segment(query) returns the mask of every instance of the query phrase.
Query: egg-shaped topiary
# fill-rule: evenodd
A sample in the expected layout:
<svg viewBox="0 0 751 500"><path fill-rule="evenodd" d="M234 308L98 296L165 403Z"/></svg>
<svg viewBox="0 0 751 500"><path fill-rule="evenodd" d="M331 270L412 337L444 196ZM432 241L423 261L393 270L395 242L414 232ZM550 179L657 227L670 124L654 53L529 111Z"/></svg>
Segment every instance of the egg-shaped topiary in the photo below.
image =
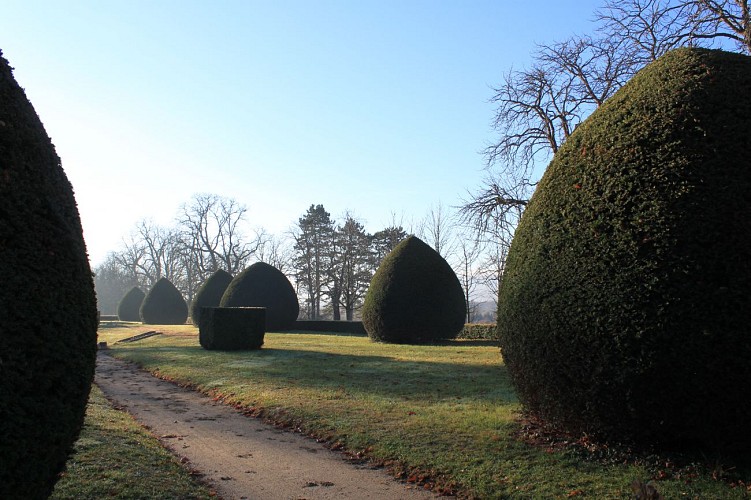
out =
<svg viewBox="0 0 751 500"><path fill-rule="evenodd" d="M218 307L221 301L223 295L233 278L228 272L220 269L211 275L200 287L196 293L190 307L190 314L191 322L196 326L200 326L201 307Z"/></svg>
<svg viewBox="0 0 751 500"><path fill-rule="evenodd" d="M415 236L410 236L397 245L384 259L373 277L365 298L362 314L363 324L371 339L384 342L401 343L418 343L455 338L463 328L466 315L466 306L461 285L451 266L433 249Z"/></svg>
<svg viewBox="0 0 751 500"><path fill-rule="evenodd" d="M118 304L117 313L119 320L124 321L140 321L140 308L145 296L144 292L137 286L132 288L126 293Z"/></svg>
<svg viewBox="0 0 751 500"><path fill-rule="evenodd" d="M182 295L172 283L167 278L160 278L152 287L143 300L139 313L142 322L148 324L161 324L165 325L176 324L185 324L188 316L188 307Z"/></svg>
<svg viewBox="0 0 751 500"><path fill-rule="evenodd" d="M572 431L592 433L608 438L650 442L690 442L718 448L747 447L751 442L751 397L751 194L751 57L702 49L678 49L646 67L575 130L548 167L519 225L509 253L499 295L498 326L503 356L523 405L546 421Z"/></svg>
<svg viewBox="0 0 751 500"><path fill-rule="evenodd" d="M256 262L235 277L227 288L220 303L220 307L266 307L266 331L276 331L292 328L299 313L299 306L295 290L285 275L273 266L263 262Z"/></svg>
<svg viewBox="0 0 751 500"><path fill-rule="evenodd" d="M0 498L45 498L50 494L82 425L95 365L97 318L96 298L78 211L72 190L53 146L33 107L14 78L10 67L0 51L0 433Z"/></svg>

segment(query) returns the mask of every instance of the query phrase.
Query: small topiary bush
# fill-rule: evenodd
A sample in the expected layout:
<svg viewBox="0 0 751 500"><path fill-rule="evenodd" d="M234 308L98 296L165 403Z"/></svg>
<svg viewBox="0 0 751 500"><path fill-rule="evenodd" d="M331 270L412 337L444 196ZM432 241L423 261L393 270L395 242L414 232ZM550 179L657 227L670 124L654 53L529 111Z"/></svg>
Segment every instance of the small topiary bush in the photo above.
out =
<svg viewBox="0 0 751 500"><path fill-rule="evenodd" d="M78 212L72 189L53 146L33 107L14 78L10 66L0 53L0 499L35 499L49 496L81 428L95 366L97 317L96 299Z"/></svg>
<svg viewBox="0 0 751 500"><path fill-rule="evenodd" d="M145 296L144 292L138 287L133 287L126 293L118 304L117 313L118 319L122 321L140 321L140 308Z"/></svg>
<svg viewBox="0 0 751 500"><path fill-rule="evenodd" d="M221 301L223 295L233 278L228 272L220 269L211 275L201 286L194 297L190 307L190 312L191 322L196 326L200 325L201 308L206 307L218 307Z"/></svg>
<svg viewBox="0 0 751 500"><path fill-rule="evenodd" d="M299 313L299 306L294 288L283 273L271 265L258 261L235 277L227 288L220 303L220 307L266 307L266 331L278 331L292 328Z"/></svg>
<svg viewBox="0 0 751 500"><path fill-rule="evenodd" d="M463 328L466 309L461 285L451 266L434 250L415 236L410 236L397 245L384 259L372 279L362 310L362 322L371 339L384 342L403 343L416 343L455 338Z"/></svg>
<svg viewBox="0 0 751 500"><path fill-rule="evenodd" d="M498 324L503 356L524 407L554 425L615 440L697 443L710 448L747 448L751 443L751 397L751 177L751 57L701 49L682 49L669 53L640 72L575 131L551 162L519 225L509 253L499 295Z"/></svg>
<svg viewBox="0 0 751 500"><path fill-rule="evenodd" d="M148 324L161 324L165 325L176 324L185 324L188 316L188 307L182 295L172 283L167 278L160 278L153 286L143 300L140 310L140 317L142 322Z"/></svg>
<svg viewBox="0 0 751 500"><path fill-rule="evenodd" d="M205 350L247 350L260 349L263 343L265 333L266 313L265 307L204 307L200 315L201 319L199 326L199 343Z"/></svg>

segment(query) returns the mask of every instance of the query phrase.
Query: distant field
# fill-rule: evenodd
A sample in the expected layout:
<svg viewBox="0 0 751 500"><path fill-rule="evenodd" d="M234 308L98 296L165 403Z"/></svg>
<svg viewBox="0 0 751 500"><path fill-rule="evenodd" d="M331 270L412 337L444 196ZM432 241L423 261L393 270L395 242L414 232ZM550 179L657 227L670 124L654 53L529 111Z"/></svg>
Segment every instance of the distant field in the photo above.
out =
<svg viewBox="0 0 751 500"><path fill-rule="evenodd" d="M522 427L518 421L519 408L497 348L485 342L457 341L438 346L381 345L359 336L292 333L268 333L262 350L247 352L209 352L198 347L197 330L191 326L157 326L111 322L103 324L98 339L109 343L112 355L135 362L165 378L189 384L216 397L247 407L252 413L295 428L394 469L410 481L422 481L457 491L464 496L490 498L511 496L557 498L582 496L592 498L630 498L632 481L656 479L656 488L667 498L746 498L747 487L713 479L734 474L748 483L751 476L718 461L712 469L699 466L677 468L659 456L624 465L620 454L599 448L600 460L586 459L581 448L572 449L525 444L516 437ZM151 330L157 330L166 334L127 344L113 344L117 340Z"/></svg>

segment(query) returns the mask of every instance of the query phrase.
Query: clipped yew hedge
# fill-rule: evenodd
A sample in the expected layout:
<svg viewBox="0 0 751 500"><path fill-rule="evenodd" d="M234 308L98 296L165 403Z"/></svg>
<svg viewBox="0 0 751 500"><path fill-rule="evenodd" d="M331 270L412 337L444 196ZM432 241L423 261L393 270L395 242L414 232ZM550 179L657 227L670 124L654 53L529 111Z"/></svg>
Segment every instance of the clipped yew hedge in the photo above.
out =
<svg viewBox="0 0 751 500"><path fill-rule="evenodd" d="M457 339L470 340L498 340L498 336L496 324L477 323L469 323L464 325L463 329L457 337Z"/></svg>
<svg viewBox="0 0 751 500"><path fill-rule="evenodd" d="M434 250L417 237L411 236L397 245L384 259L375 274L366 295L362 311L362 322L370 338L376 341L398 343L420 343L455 338L463 328L466 310L462 287L451 266Z"/></svg>
<svg viewBox="0 0 751 500"><path fill-rule="evenodd" d="M35 499L49 496L81 428L95 366L97 317L95 292L74 195L52 143L34 109L13 76L11 68L0 52L0 499Z"/></svg>
<svg viewBox="0 0 751 500"><path fill-rule="evenodd" d="M368 335L361 321L325 320L296 320L291 328L295 330L305 331L343 333L349 333L359 335Z"/></svg>
<svg viewBox="0 0 751 500"><path fill-rule="evenodd" d="M751 57L703 49L680 49L669 53L644 69L576 129L551 162L521 220L509 252L499 296L498 324L503 356L524 407L555 426L617 440L693 444L711 448L746 449L751 443L751 397L751 165Z"/></svg>
<svg viewBox="0 0 751 500"><path fill-rule="evenodd" d="M140 308L146 294L137 286L132 288L126 293L118 304L117 313L118 319L122 321L129 321L133 322L140 321Z"/></svg>
<svg viewBox="0 0 751 500"><path fill-rule="evenodd" d="M165 325L178 324L185 324L188 316L188 307L182 295L172 283L167 278L161 278L155 283L147 294L142 303L139 313L142 322L146 324L161 324Z"/></svg>
<svg viewBox="0 0 751 500"><path fill-rule="evenodd" d="M263 344L265 334L266 312L265 308L259 307L204 307L200 315L199 334L199 343L205 350L249 350L260 349Z"/></svg>
<svg viewBox="0 0 751 500"><path fill-rule="evenodd" d="M196 326L200 326L200 318L202 307L218 307L221 301L223 295L233 278L228 272L220 269L213 273L199 288L194 297L190 307L190 312L191 322Z"/></svg>

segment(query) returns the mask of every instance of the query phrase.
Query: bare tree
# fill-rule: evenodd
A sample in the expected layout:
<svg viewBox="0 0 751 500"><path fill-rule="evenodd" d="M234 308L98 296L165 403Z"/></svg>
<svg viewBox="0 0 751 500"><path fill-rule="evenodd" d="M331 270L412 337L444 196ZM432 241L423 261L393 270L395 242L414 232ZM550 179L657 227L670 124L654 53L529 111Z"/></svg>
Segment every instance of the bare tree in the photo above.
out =
<svg viewBox="0 0 751 500"><path fill-rule="evenodd" d="M439 201L435 207L431 207L419 226L417 230L417 235L429 245L433 247L438 254L446 259L454 250L453 237L452 231L453 227L453 222L451 216L441 202Z"/></svg>
<svg viewBox="0 0 751 500"><path fill-rule="evenodd" d="M486 165L491 168L499 163L525 172L537 161L546 160L555 153L584 118L622 86L633 73L632 63L628 52L620 41L608 39L594 39L590 37L573 37L565 41L537 47L532 67L526 70L510 71L504 76L503 84L495 89L491 102L497 105L492 126L499 132L499 140L485 149Z"/></svg>
<svg viewBox="0 0 751 500"><path fill-rule="evenodd" d="M233 199L211 194L195 194L189 203L183 205L178 219L184 242L196 260L197 266L204 278L221 268L234 275L246 267L252 257L262 244L262 240L258 238L247 241L241 227L248 209Z"/></svg>
<svg viewBox="0 0 751 500"><path fill-rule="evenodd" d="M123 268L113 252L106 256L106 260L94 269L94 281L97 299L97 306L100 311L105 314L116 314L118 305L123 296L133 287L139 285L135 277L130 273L128 269Z"/></svg>
<svg viewBox="0 0 751 500"><path fill-rule="evenodd" d="M478 282L479 275L476 266L479 257L482 255L483 247L482 243L476 238L466 235L467 236L458 238L458 269L457 276L463 288L466 308L466 323L472 323L474 319L475 308L474 301L474 297Z"/></svg>
<svg viewBox="0 0 751 500"><path fill-rule="evenodd" d="M620 41L630 48L635 68L640 68L672 49L684 46L727 46L726 42L731 42L739 52L751 53L751 26L749 22L748 0L627 0L623 1L607 0L603 8L596 12L596 18L600 25L597 30L606 38Z"/></svg>
<svg viewBox="0 0 751 500"><path fill-rule="evenodd" d="M285 274L293 271L293 250L290 242L288 238L283 236L271 235L261 232L256 235L261 242L256 255L260 261L264 262L273 266Z"/></svg>
<svg viewBox="0 0 751 500"><path fill-rule="evenodd" d="M152 221L144 219L137 224L137 234L141 241L144 254L140 267L152 285L161 278L165 278L177 285L176 280L182 276L182 262L181 242L178 232L174 229L157 226Z"/></svg>
<svg viewBox="0 0 751 500"><path fill-rule="evenodd" d="M731 40L741 52L751 53L751 34L748 0L606 0L604 7L596 13L596 36L573 37L563 42L537 46L530 69L507 72L490 101L497 106L493 124L500 138L484 150L488 173L483 186L469 196L460 209L461 220L476 230L479 238L494 240L498 245L498 258L504 258L517 223L536 184L533 175L535 166L550 159L573 132L576 126L619 89L641 68L670 50L682 46L711 46ZM492 271L499 280L504 267L502 262Z"/></svg>
<svg viewBox="0 0 751 500"><path fill-rule="evenodd" d="M136 232L132 232L128 237L123 239L123 244L121 249L113 254L113 258L124 271L129 276L140 286L148 289L153 283L148 276L146 260L146 250L144 242L138 237Z"/></svg>
<svg viewBox="0 0 751 500"><path fill-rule="evenodd" d="M479 280L491 293L495 300L505 267L505 260L518 223L525 209L535 185L524 176L525 172L509 169L496 177L487 177L485 189L470 196L459 210L459 216L464 225L472 230L474 241L483 247L485 258L478 271Z"/></svg>

